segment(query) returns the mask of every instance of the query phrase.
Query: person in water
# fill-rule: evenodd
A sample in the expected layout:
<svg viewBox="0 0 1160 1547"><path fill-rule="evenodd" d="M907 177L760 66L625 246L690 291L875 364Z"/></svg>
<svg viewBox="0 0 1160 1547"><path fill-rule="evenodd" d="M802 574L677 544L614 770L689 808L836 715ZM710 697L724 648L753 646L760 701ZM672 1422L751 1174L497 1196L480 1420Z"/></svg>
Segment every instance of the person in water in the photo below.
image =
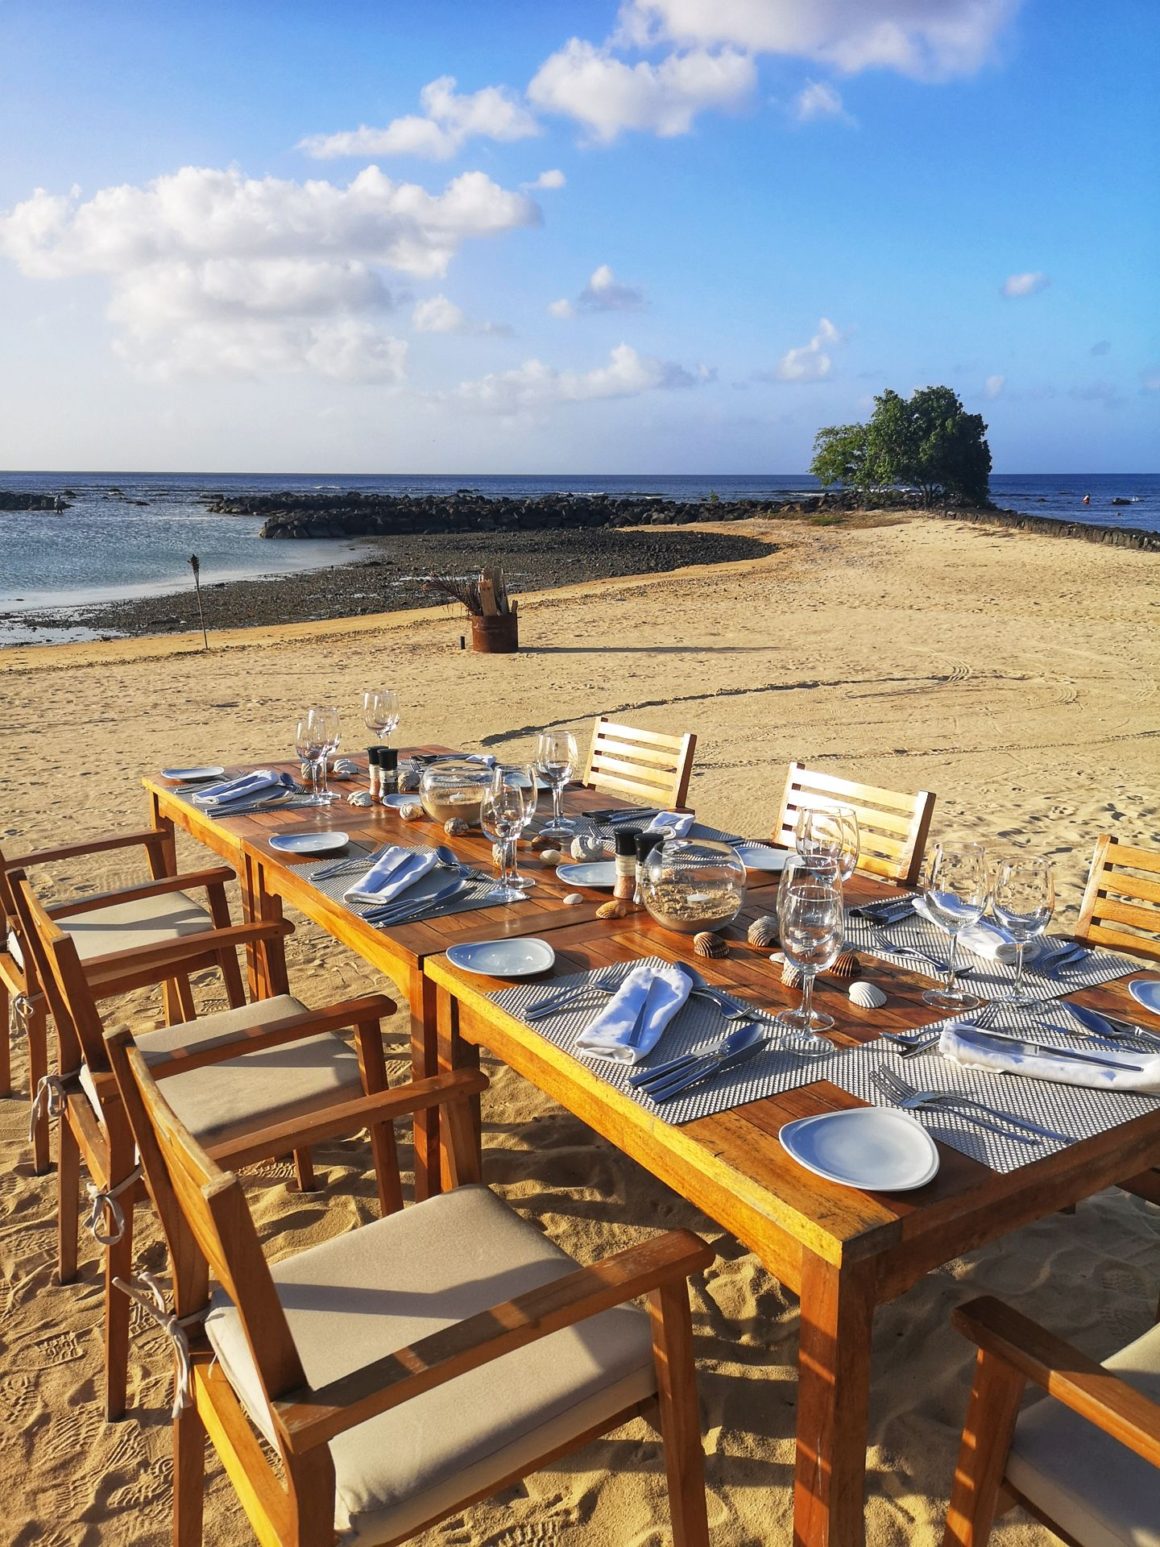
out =
<svg viewBox="0 0 1160 1547"><path fill-rule="evenodd" d="M1091 504L1091 500L1090 494L1085 494L1082 499L1082 503L1086 506Z"/></svg>

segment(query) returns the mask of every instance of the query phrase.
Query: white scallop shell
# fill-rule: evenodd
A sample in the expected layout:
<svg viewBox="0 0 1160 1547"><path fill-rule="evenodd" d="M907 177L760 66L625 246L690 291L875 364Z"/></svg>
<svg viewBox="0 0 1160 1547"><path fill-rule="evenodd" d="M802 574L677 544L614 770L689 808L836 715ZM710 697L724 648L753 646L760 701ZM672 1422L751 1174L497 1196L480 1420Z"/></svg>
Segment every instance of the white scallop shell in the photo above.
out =
<svg viewBox="0 0 1160 1547"><path fill-rule="evenodd" d="M373 805L374 801L369 791L365 790L360 790L352 793L347 797L348 804L357 807L368 807Z"/></svg>
<svg viewBox="0 0 1160 1547"><path fill-rule="evenodd" d="M344 758L336 760L331 766L330 772L332 777L343 779L355 776L359 771L357 766L352 760Z"/></svg>
<svg viewBox="0 0 1160 1547"><path fill-rule="evenodd" d="M878 1009L887 1002L887 996L883 990L873 983L863 980L852 982L848 992L850 1000L861 1007L867 1009Z"/></svg>

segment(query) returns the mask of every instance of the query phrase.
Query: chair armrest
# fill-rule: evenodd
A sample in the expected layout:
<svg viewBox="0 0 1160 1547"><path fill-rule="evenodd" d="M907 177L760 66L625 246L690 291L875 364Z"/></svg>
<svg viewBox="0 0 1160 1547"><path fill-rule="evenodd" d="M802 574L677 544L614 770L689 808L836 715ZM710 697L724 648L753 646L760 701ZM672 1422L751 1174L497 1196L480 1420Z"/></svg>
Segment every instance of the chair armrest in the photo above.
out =
<svg viewBox="0 0 1160 1547"><path fill-rule="evenodd" d="M956 1328L987 1353L1014 1368L1053 1397L1152 1464L1160 1468L1160 1404L1152 1401L1114 1374L1044 1328L992 1297L981 1297L956 1310L951 1317Z"/></svg>
<svg viewBox="0 0 1160 1547"><path fill-rule="evenodd" d="M488 1087L488 1077L479 1071L462 1070L371 1093L246 1135L243 1141L208 1146L210 1155L220 1164L235 1169L292 1149L309 1148L376 1123L384 1123L436 1106L475 1096Z"/></svg>
<svg viewBox="0 0 1160 1547"><path fill-rule="evenodd" d="M228 867L213 867L199 871L163 877L52 905L45 910L54 919L69 918L119 903L128 902L179 891L222 886L236 880L236 873Z"/></svg>
<svg viewBox="0 0 1160 1547"><path fill-rule="evenodd" d="M84 963L85 978L96 997L107 997L153 981L161 981L174 975L175 970L192 970L192 965L204 958L210 960L224 951L283 937L295 932L293 924L286 920L270 920L201 931L162 942L130 948L123 951L91 958Z"/></svg>
<svg viewBox="0 0 1160 1547"><path fill-rule="evenodd" d="M149 1058L151 1076L158 1081L249 1053L268 1049L308 1037L339 1030L394 1014L396 1007L394 1001L383 995L371 995L348 1001L317 1011L309 1010L249 1029L243 1029L193 1049L175 1048ZM148 1054L148 1032L136 1042Z"/></svg>
<svg viewBox="0 0 1160 1547"><path fill-rule="evenodd" d="M81 843L40 850L5 859L3 863L3 870L25 869L31 866L139 845L148 847L169 842L169 835L162 830L153 828L129 833L107 835Z"/></svg>
<svg viewBox="0 0 1160 1547"><path fill-rule="evenodd" d="M399 1350L317 1390L300 1389L270 1403L292 1451L301 1454L327 1442L348 1429L444 1383L541 1338L708 1267L715 1253L691 1231L669 1232L502 1303Z"/></svg>

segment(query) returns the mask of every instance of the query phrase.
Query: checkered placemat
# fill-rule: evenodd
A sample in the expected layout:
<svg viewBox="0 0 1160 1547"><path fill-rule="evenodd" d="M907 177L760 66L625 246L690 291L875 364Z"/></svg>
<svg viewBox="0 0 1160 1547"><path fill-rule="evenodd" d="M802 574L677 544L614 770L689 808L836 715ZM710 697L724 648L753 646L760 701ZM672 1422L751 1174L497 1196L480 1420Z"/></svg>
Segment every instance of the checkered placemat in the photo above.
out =
<svg viewBox="0 0 1160 1547"><path fill-rule="evenodd" d="M874 1071L885 1066L918 1091L933 1091L968 1096L1002 1112L1027 1119L1068 1136L1068 1143L1091 1137L1160 1107L1160 1097L1090 1089L960 1067L932 1051L903 1059L898 1045L882 1040L851 1051L827 1078L850 1093L876 1106L891 1107L900 1105L873 1084ZM1068 1147L1058 1140L1008 1138L973 1123L969 1113L944 1107L912 1111L932 1136L998 1172L1007 1173ZM1037 1040L1049 1041L1048 1033L1032 1029L1021 1013L1022 1029ZM1018 1030L1014 1017L1004 1016L994 1029ZM1084 1044L1098 1051L1101 1043ZM1066 1045L1067 1038L1057 1038L1058 1045Z"/></svg>
<svg viewBox="0 0 1160 1547"><path fill-rule="evenodd" d="M370 867L369 854L367 866L325 879L316 879L316 872L325 870L337 861L332 857L300 868L300 872L327 896L359 916L381 905L347 900L344 895ZM432 907L421 921L499 905L490 894L496 883L494 876L477 874L468 880L464 890ZM419 905L453 878L452 872L436 866L395 900ZM424 846L414 845L416 852L423 852ZM390 929L390 924L381 927Z"/></svg>
<svg viewBox="0 0 1160 1547"><path fill-rule="evenodd" d="M233 811L204 806L193 797L200 792L201 786L190 786L186 788L175 788L169 792L184 803L191 806L209 816L224 819L232 815L241 815L250 814L251 807ZM304 792L300 791L290 795L288 799L280 801L263 809L290 809L309 806L309 796ZM276 792L272 789L266 793L268 798L272 800ZM255 803L260 803L264 798L260 795L255 795Z"/></svg>
<svg viewBox="0 0 1160 1547"><path fill-rule="evenodd" d="M644 810L639 821L628 819L614 823L607 820L596 820L596 826L601 837L611 848L617 831L626 829L634 831L647 829L654 818L655 814ZM686 837L704 839L728 843L742 842L740 835L727 832L705 824L695 822Z"/></svg>
<svg viewBox="0 0 1160 1547"><path fill-rule="evenodd" d="M627 1077L634 1069L656 1065L691 1052L710 1051L732 1030L745 1024L744 1020L729 1021L708 1001L691 997L672 1020L649 1057L636 1066L601 1059L576 1048L577 1038L607 1003L610 995L596 988L554 1014L530 1023L538 1033L593 1071L628 1098L667 1123L679 1125L822 1079L833 1079L848 1053L834 1049L822 1057L804 1057L782 1047L787 1035L779 1032L771 1016L767 1016L772 1046L660 1105L630 1085ZM663 958L651 957L608 968L503 989L490 996L496 1004L521 1020L526 1006L550 992L589 982L602 971L616 972L618 986L634 967L643 964L665 966ZM815 1039L814 1047L829 1047L823 1039Z"/></svg>
<svg viewBox="0 0 1160 1547"><path fill-rule="evenodd" d="M869 919L859 916L847 916L847 940L854 948L936 980L942 975L933 963L904 952L918 951L945 963L950 947L947 933L914 912L888 929L877 929ZM1138 970L1139 963L1126 956L1095 949L1074 965L1055 969L1051 963L1073 943L1068 940L1046 937L1035 946L1026 948L1025 988L1046 997L1058 996L1099 984ZM1015 966L971 951L960 943L959 965L972 968L962 987L983 1000L995 1000L1009 993L1015 980Z"/></svg>

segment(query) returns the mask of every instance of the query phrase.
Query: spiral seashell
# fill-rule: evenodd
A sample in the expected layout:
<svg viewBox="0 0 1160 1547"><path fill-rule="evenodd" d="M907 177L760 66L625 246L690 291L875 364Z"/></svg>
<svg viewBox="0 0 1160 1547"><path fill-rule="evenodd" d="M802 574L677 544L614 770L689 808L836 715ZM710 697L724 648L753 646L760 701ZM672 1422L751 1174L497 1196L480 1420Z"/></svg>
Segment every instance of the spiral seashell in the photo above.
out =
<svg viewBox="0 0 1160 1547"><path fill-rule="evenodd" d="M631 903L622 899L614 899L603 904L597 909L596 916L602 919L611 919L624 917L633 911Z"/></svg>
<svg viewBox="0 0 1160 1547"><path fill-rule="evenodd" d="M404 770L399 772L398 779L398 789L400 793L415 793L419 790L420 774L415 770Z"/></svg>
<svg viewBox="0 0 1160 1547"><path fill-rule="evenodd" d="M862 980L853 982L848 991L848 996L853 1003L865 1009L873 1010L879 1008L886 1003L887 996L882 989L872 982Z"/></svg>
<svg viewBox="0 0 1160 1547"><path fill-rule="evenodd" d="M463 836L469 833L471 829L471 824L463 818L455 817L444 822L443 829L446 835L450 837Z"/></svg>
<svg viewBox="0 0 1160 1547"><path fill-rule="evenodd" d="M582 905L587 900L583 894L574 892L565 895L562 900L563 904L570 906Z"/></svg>
<svg viewBox="0 0 1160 1547"><path fill-rule="evenodd" d="M352 793L347 797L347 801L351 806L360 807L367 807L372 806L376 803L368 790L359 790Z"/></svg>
<svg viewBox="0 0 1160 1547"><path fill-rule="evenodd" d="M747 932L748 941L752 944L759 947L770 947L776 945L779 937L776 918L772 915L763 915L754 920L750 925Z"/></svg>
<svg viewBox="0 0 1160 1547"><path fill-rule="evenodd" d="M549 848L544 848L539 851L539 858L545 866L553 867L561 863L563 859L563 853L559 849Z"/></svg>
<svg viewBox="0 0 1160 1547"><path fill-rule="evenodd" d="M844 979L860 978L862 971L860 960L855 952L847 950L841 952L827 971L826 975L833 978Z"/></svg>
<svg viewBox="0 0 1160 1547"><path fill-rule="evenodd" d="M399 815L403 820L410 821L414 821L420 819L425 814L422 805L418 802L411 802L399 808Z"/></svg>
<svg viewBox="0 0 1160 1547"><path fill-rule="evenodd" d="M699 955L711 958L720 958L728 955L730 947L727 941L719 934L708 931L703 931L695 934L693 940L694 952Z"/></svg>
<svg viewBox="0 0 1160 1547"><path fill-rule="evenodd" d="M573 858L579 861L595 860L602 857L604 850L604 842L598 835L592 836L582 834L573 838L570 847L570 851Z"/></svg>
<svg viewBox="0 0 1160 1547"><path fill-rule="evenodd" d="M798 989L802 986L803 976L798 968L785 961L782 968L781 981L784 986L793 989Z"/></svg>

